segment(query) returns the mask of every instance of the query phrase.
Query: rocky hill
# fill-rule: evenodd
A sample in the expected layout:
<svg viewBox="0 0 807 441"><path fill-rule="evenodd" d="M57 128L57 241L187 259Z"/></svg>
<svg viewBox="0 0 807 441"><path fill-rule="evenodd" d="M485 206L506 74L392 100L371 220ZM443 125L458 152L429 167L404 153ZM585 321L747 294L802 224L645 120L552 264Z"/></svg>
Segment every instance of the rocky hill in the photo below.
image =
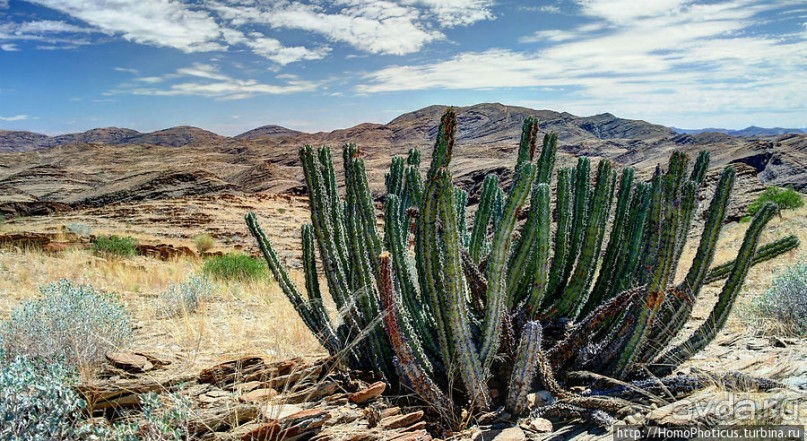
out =
<svg viewBox="0 0 807 441"><path fill-rule="evenodd" d="M290 137L303 134L301 132L276 125L267 125L256 128L235 136L236 139L242 139L253 140L267 138Z"/></svg>
<svg viewBox="0 0 807 441"><path fill-rule="evenodd" d="M329 145L338 150L343 142L357 142L365 158L373 191L379 197L383 196L383 179L391 155L406 153L411 147L421 147L427 162L443 106L431 106L399 116L386 124L363 124L331 132L303 133L277 126L261 127L231 138L193 127L178 127L150 133L110 128L54 137L24 132L0 132L0 165L0 215L40 214L80 207L96 207L118 202L162 199L193 195L229 193L302 193L304 189L297 149L304 144ZM497 173L507 180L524 118L533 114L541 120L541 132L555 131L559 136L559 165L571 165L578 155L611 159L622 165L634 165L645 177L657 162L665 162L674 149L695 154L702 149L711 150L714 168L730 163L742 164L746 200L766 185L789 185L807 191L807 134L795 134L748 138L716 133L678 134L669 128L638 120L622 119L610 114L581 117L565 113L494 104L458 108L459 129L453 169L458 182L471 192L472 200L486 174ZM333 154L338 169L341 165L341 154Z"/></svg>
<svg viewBox="0 0 807 441"><path fill-rule="evenodd" d="M21 152L63 146L92 143L110 145L147 145L175 147L222 141L228 138L216 134L199 128L187 126L181 126L148 133L142 133L135 130L115 127L92 129L85 132L51 136L22 131L0 131L0 152Z"/></svg>

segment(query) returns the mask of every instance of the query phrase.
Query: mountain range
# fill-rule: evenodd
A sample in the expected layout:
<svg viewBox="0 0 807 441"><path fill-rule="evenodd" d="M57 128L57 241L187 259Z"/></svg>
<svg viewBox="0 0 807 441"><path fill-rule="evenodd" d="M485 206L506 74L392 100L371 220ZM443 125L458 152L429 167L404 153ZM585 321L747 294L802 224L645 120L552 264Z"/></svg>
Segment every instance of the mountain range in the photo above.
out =
<svg viewBox="0 0 807 441"><path fill-rule="evenodd" d="M357 143L365 159L372 189L377 197L382 197L384 177L391 155L404 154L411 148L420 147L427 164L439 120L447 106L431 106L401 115L386 124L363 124L330 132L304 133L271 124L229 138L198 128L184 126L148 133L116 128L95 129L84 133L51 137L25 132L0 131L0 215L34 215L116 203L222 193L283 193L300 194L305 191L297 151L303 145L327 145L337 149L345 142ZM508 180L524 119L530 115L540 118L540 131L559 134L558 166L572 165L578 156L609 159L621 165L632 165L644 176L648 176L657 163L665 163L672 150L682 150L693 155L704 148L712 153L712 167L738 163L748 192L760 191L766 185L788 185L807 190L807 134L790 134L751 138L711 132L688 134L676 133L673 129L639 120L623 119L608 113L586 117L559 112L487 103L458 108L458 135L452 168L458 183L470 192L472 202L486 174L495 173ZM341 168L341 153L333 151L336 167Z"/></svg>
<svg viewBox="0 0 807 441"><path fill-rule="evenodd" d="M784 128L780 127L766 128L755 126L750 126L743 129L735 130L731 129L717 128L688 129L672 128L676 133L685 134L718 133L726 134L731 136L742 137L751 137L772 136L788 134L803 134L807 133L807 128Z"/></svg>

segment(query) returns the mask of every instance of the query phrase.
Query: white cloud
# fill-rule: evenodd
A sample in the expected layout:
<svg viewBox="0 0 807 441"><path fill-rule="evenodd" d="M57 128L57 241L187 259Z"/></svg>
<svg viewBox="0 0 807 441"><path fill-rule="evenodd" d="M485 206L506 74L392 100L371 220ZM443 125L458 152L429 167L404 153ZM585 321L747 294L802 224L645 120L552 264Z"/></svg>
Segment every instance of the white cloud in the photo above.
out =
<svg viewBox="0 0 807 441"><path fill-rule="evenodd" d="M667 15L672 15L679 11L686 5L692 1L688 0L659 0L647 1L623 0L576 0L581 7L584 14L595 17L603 18L611 22L618 24L641 18L652 17L657 17Z"/></svg>
<svg viewBox="0 0 807 441"><path fill-rule="evenodd" d="M68 14L108 33L120 34L126 39L137 43L176 48L185 52L220 50L225 48L216 41L220 38L221 32L215 20L206 12L189 8L186 4L173 0L141 0L137 1L119 0L28 0L34 3Z"/></svg>
<svg viewBox="0 0 807 441"><path fill-rule="evenodd" d="M421 13L417 8L405 6L389 1L353 0L343 0L336 4L336 12L326 11L321 5L298 3L264 3L248 6L236 6L219 2L211 3L210 7L233 26L239 26L249 23L266 25L276 29L296 29L321 34L331 41L345 43L364 51L372 53L401 55L419 51L427 43L444 38L440 32L426 28L420 21Z"/></svg>
<svg viewBox="0 0 807 441"><path fill-rule="evenodd" d="M118 67L114 67L113 70L124 73L128 73L136 75L140 72L137 69L131 68Z"/></svg>
<svg viewBox="0 0 807 441"><path fill-rule="evenodd" d="M578 34L574 32L552 29L547 30L537 31L528 36L520 37L518 41L522 43L557 42L567 41L574 39Z"/></svg>
<svg viewBox="0 0 807 441"><path fill-rule="evenodd" d="M775 12L782 5L756 0L733 0L704 4L670 0L663 0L645 9L630 8L633 1L583 0L583 10L596 21L572 30L539 32L521 40L543 43L543 49L526 51L499 49L461 53L444 61L415 65L391 66L368 74L356 90L362 93L432 89L486 90L493 88L533 88L537 91L547 87L565 88L563 102L544 102L540 106L587 112L618 112L622 114L667 120L673 115L683 118L710 112L739 115L776 109L780 112L803 115L807 98L807 82L803 74L807 69L807 33L773 36L756 32L755 25L764 20L758 14Z"/></svg>
<svg viewBox="0 0 807 441"><path fill-rule="evenodd" d="M427 7L430 13L433 17L441 26L446 27L466 26L471 25L477 22L495 19L492 11L493 1L489 0L404 0L402 4L413 5L421 5Z"/></svg>
<svg viewBox="0 0 807 441"><path fill-rule="evenodd" d="M244 43L256 54L271 60L281 65L285 65L294 62L305 60L315 60L324 58L331 50L326 47L312 50L302 46L290 47L286 47L277 39L260 36L262 34L251 34L252 39Z"/></svg>
<svg viewBox="0 0 807 441"><path fill-rule="evenodd" d="M9 1L7 0L0 0L0 9L7 9L9 6Z"/></svg>
<svg viewBox="0 0 807 441"><path fill-rule="evenodd" d="M3 43L5 44L0 44L0 50L5 51L11 52L15 51L19 51L19 48L15 45L17 44L7 43Z"/></svg>
<svg viewBox="0 0 807 441"><path fill-rule="evenodd" d="M8 117L0 116L0 121L9 122L21 121L28 120L30 116L23 114L19 114L21 115L10 116Z"/></svg>
<svg viewBox="0 0 807 441"><path fill-rule="evenodd" d="M21 50L16 46L20 42L35 42L40 43L36 48L46 50L74 48L81 45L90 44L82 35L80 39L77 35L92 33L92 29L84 28L61 21L42 20L17 23L13 22L0 23L0 41L7 50Z"/></svg>
<svg viewBox="0 0 807 441"><path fill-rule="evenodd" d="M73 25L62 21L41 20L37 21L24 22L15 26L15 33L24 34L38 34L61 33L88 33L94 30Z"/></svg>
<svg viewBox="0 0 807 441"><path fill-rule="evenodd" d="M191 66L179 69L173 73L157 77L145 77L137 78L135 83L128 83L106 93L108 95L126 94L152 96L200 96L226 100L243 99L259 95L275 95L314 91L320 87L318 83L286 77L277 79L282 80L275 84L263 83L253 79L239 79L223 73L219 70L218 66L200 63L196 63Z"/></svg>

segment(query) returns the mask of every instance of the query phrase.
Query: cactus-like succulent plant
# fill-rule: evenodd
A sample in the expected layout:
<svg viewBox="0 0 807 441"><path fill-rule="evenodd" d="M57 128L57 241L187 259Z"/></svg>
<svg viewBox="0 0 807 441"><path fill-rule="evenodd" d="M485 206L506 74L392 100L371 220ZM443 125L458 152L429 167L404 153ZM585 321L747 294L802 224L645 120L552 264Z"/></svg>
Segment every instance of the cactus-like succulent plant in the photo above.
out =
<svg viewBox="0 0 807 441"><path fill-rule="evenodd" d="M454 187L450 170L457 122L455 111L449 108L441 120L429 168L422 180L419 150L411 150L407 158L395 157L387 175L383 238L379 231L361 152L352 143L344 146L345 196L339 195L329 148L302 147L300 154L309 193L311 224L302 226L306 296L294 285L252 213L246 221L278 283L306 324L333 356L343 357L349 366L374 371L394 385L405 384L451 421L462 407L482 412L500 404L517 413L526 409L523 400L534 381L544 381L557 391L569 368L583 369L621 379L668 374L712 340L724 324L751 265L795 248L799 241L791 237L757 248L758 236L777 209L774 204L764 206L753 218L736 261L710 269L735 176L733 167L725 167L710 205L696 256L684 280L676 285L674 278L692 224L700 190L709 164L709 154L703 151L689 171L689 156L675 151L666 169L658 166L650 182L638 182L632 168L623 169L620 177L609 160L599 160L592 180L590 158L580 158L576 167L558 170L553 219L551 185L558 138L553 134L544 135L541 152L537 152L538 121L532 117L525 121L512 182L504 189L495 175L485 177L472 226L466 225L467 192ZM705 282L728 278L708 321L679 346L667 347L682 331ZM340 320L332 322L324 308L315 266L316 250L321 258L328 290L340 313ZM527 204L530 210L520 231L516 219Z"/></svg>

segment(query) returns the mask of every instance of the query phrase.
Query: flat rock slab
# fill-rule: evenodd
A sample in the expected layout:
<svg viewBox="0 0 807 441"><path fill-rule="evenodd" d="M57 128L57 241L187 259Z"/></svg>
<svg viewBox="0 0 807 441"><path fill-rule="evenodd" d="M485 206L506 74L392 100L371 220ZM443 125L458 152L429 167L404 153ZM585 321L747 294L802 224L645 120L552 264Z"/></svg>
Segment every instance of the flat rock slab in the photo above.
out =
<svg viewBox="0 0 807 441"><path fill-rule="evenodd" d="M486 430L475 433L472 437L472 441L526 441L527 438L523 430L517 427L511 427L506 429L496 430Z"/></svg>
<svg viewBox="0 0 807 441"><path fill-rule="evenodd" d="M352 402L356 404L363 404L378 397L383 394L386 389L386 383L380 381L375 383L374 383L368 387L354 393L350 394L349 399Z"/></svg>
<svg viewBox="0 0 807 441"><path fill-rule="evenodd" d="M111 352L106 354L106 358L113 366L130 372L139 373L148 371L154 368L154 364L150 362L148 358L142 355L132 353L116 352Z"/></svg>

